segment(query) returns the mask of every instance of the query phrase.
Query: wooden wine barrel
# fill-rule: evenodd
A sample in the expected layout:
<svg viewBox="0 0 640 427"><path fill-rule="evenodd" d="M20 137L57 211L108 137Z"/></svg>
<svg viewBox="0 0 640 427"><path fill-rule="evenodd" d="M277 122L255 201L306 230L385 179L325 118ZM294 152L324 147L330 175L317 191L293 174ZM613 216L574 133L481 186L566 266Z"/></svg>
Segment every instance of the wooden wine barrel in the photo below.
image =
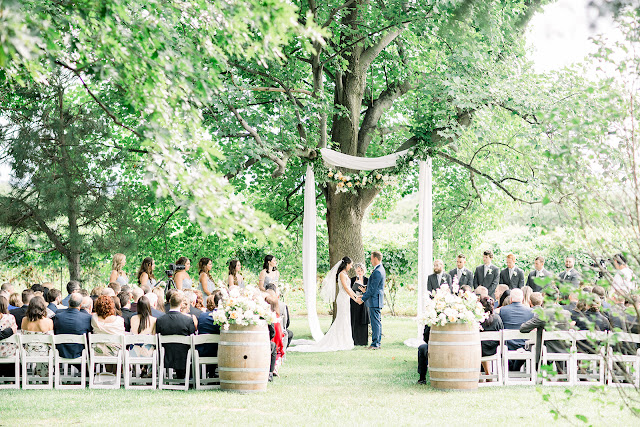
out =
<svg viewBox="0 0 640 427"><path fill-rule="evenodd" d="M481 347L478 326L472 323L449 323L444 326L432 326L430 332L428 354L428 359L430 382L433 387L439 389L468 390L474 390L478 388L479 376L481 364Z"/></svg>
<svg viewBox="0 0 640 427"><path fill-rule="evenodd" d="M231 325L228 330L221 329L221 334L218 349L218 369L221 389L246 393L266 391L267 387L271 355L270 339L267 326L253 326Z"/></svg>

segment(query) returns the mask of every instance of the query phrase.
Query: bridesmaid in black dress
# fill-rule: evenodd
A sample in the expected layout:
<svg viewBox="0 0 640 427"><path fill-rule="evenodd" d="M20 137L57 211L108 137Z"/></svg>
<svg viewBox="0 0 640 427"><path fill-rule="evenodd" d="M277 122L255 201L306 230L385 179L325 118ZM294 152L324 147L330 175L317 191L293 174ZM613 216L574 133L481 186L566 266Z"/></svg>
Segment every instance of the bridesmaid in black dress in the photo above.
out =
<svg viewBox="0 0 640 427"><path fill-rule="evenodd" d="M355 346L367 346L369 338L368 328L369 322L369 315L368 310L365 304L359 304L352 300L350 306L352 335ZM362 295L362 292L359 288L359 286L367 286L368 282L368 278L364 276L365 272L365 266L361 263L356 263L354 267L357 275L351 279L351 286L353 291L358 295Z"/></svg>

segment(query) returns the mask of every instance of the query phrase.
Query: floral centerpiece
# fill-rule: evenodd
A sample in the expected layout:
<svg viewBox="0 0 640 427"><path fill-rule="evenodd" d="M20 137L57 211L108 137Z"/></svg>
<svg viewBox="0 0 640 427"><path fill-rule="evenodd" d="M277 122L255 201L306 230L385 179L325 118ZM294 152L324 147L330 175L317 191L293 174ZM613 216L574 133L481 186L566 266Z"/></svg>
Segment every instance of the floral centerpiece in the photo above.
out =
<svg viewBox="0 0 640 427"><path fill-rule="evenodd" d="M256 287L248 286L244 289L234 287L227 291L225 287L221 289L222 295L222 299L219 301L217 309L212 312L211 315L215 323L227 330L231 324L247 326L252 325L261 325L272 324L276 319L276 314L271 310L270 306L264 299L260 290Z"/></svg>
<svg viewBox="0 0 640 427"><path fill-rule="evenodd" d="M448 286L443 286L431 292L431 297L427 302L421 318L418 319L421 323L430 326L443 326L449 323L466 323L481 322L486 319L486 314L475 293L469 292L458 292L456 285L452 291Z"/></svg>

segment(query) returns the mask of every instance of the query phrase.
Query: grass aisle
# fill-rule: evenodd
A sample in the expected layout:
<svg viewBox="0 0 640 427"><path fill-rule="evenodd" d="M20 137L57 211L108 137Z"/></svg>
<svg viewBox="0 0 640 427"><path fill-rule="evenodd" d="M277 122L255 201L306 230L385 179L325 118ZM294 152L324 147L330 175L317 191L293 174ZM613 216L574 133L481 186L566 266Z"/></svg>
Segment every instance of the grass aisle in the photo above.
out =
<svg viewBox="0 0 640 427"><path fill-rule="evenodd" d="M145 425L194 424L287 425L429 425L536 425L553 423L549 404L545 403L535 387L511 387L487 388L468 393L436 391L427 386L416 386L416 350L403 345L403 340L416 334L416 326L412 319L383 317L383 350L371 351L359 348L350 352L289 354L280 376L270 385L267 394L245 395L216 391L194 392L102 390L68 391L0 391L0 425L14 426L24 424L95 424L132 423ZM573 414L584 414L593 425L633 425L638 422L628 411L619 409L619 404L605 406L595 403L596 394L589 392L588 387L574 388L574 397L561 405L572 418L572 422L580 423ZM292 326L297 338L310 337L305 317L292 319ZM563 388L549 388L554 399L564 401ZM615 390L610 390L605 398L619 403ZM321 321L324 330L328 328L329 318L323 317Z"/></svg>

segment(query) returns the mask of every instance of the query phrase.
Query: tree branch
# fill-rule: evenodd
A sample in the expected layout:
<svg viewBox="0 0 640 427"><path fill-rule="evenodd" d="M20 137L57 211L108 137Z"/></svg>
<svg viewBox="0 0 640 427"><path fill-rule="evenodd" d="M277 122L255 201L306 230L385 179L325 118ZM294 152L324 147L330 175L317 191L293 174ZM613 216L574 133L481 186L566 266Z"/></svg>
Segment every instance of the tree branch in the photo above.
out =
<svg viewBox="0 0 640 427"><path fill-rule="evenodd" d="M407 28L407 23L402 23L399 28L392 31L386 33L375 43L366 49L362 54L360 58L360 66L361 70L366 70L377 56L395 39Z"/></svg>
<svg viewBox="0 0 640 427"><path fill-rule="evenodd" d="M165 227L168 222L181 208L181 206L177 206L175 210L170 213L160 226L147 241L148 245L156 235Z"/></svg>

